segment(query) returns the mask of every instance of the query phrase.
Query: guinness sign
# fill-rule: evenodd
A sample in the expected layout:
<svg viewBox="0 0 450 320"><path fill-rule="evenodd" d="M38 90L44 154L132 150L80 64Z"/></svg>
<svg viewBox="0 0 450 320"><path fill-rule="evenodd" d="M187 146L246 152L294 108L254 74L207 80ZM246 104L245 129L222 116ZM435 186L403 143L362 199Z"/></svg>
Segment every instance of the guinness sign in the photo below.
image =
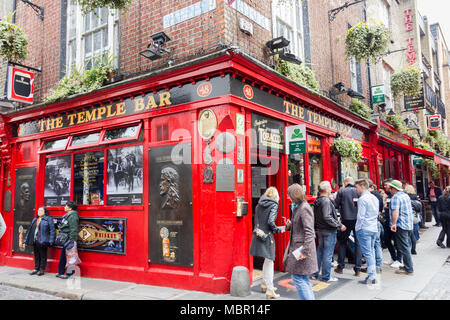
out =
<svg viewBox="0 0 450 320"><path fill-rule="evenodd" d="M26 71L9 65L8 70L8 78L7 99L10 100L29 104L33 104L34 79L34 73Z"/></svg>

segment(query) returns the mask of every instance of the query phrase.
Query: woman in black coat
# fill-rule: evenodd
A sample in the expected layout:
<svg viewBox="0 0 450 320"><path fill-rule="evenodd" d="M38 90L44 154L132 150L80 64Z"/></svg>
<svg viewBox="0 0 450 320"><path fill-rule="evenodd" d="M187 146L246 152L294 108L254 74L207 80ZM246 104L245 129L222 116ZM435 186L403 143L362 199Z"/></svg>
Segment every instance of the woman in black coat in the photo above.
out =
<svg viewBox="0 0 450 320"><path fill-rule="evenodd" d="M34 246L34 255L35 265L34 269L30 274L32 275L37 274L38 276L42 276L46 267L47 261L47 251L49 246L53 245L55 238L55 229L53 219L49 215L48 210L44 207L40 207L38 210L38 216L34 218L28 231L26 235L25 241L26 245Z"/></svg>
<svg viewBox="0 0 450 320"><path fill-rule="evenodd" d="M276 187L269 187L259 201L255 211L255 219L254 223L255 227L252 238L250 249L250 255L257 256L265 258L263 266L263 282L261 286L263 293L265 290L267 299L276 298L281 296L275 293L276 289L273 284L275 249L275 243L273 233L285 232L285 227L278 227L274 224L277 217L279 196Z"/></svg>
<svg viewBox="0 0 450 320"><path fill-rule="evenodd" d="M438 199L438 209L440 213L440 217L442 226L442 229L440 233L436 244L442 248L445 248L445 245L443 243L446 235L446 242L447 248L450 248L450 186L448 186L444 189L444 193Z"/></svg>

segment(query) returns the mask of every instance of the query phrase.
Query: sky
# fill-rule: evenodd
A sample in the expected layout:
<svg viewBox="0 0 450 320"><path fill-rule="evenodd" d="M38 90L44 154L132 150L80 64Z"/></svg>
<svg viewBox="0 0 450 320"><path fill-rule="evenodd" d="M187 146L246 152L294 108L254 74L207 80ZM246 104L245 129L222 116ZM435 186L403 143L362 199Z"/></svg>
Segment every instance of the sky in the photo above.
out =
<svg viewBox="0 0 450 320"><path fill-rule="evenodd" d="M447 46L450 47L450 0L417 0L419 13L423 16L427 16L429 23L433 24L437 22L440 24Z"/></svg>

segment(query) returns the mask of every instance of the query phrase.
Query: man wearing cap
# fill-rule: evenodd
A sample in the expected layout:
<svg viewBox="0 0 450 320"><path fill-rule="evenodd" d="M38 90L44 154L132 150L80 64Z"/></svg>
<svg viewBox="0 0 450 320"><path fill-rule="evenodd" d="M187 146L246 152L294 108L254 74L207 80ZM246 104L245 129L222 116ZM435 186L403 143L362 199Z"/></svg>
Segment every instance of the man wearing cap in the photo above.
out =
<svg viewBox="0 0 450 320"><path fill-rule="evenodd" d="M402 254L404 267L400 267L400 269L395 271L398 274L402 274L413 275L413 266L411 254L411 234L413 231L413 215L411 201L408 195L403 192L401 181L393 180L388 184L389 190L393 195L390 204L391 231L395 233L398 251Z"/></svg>

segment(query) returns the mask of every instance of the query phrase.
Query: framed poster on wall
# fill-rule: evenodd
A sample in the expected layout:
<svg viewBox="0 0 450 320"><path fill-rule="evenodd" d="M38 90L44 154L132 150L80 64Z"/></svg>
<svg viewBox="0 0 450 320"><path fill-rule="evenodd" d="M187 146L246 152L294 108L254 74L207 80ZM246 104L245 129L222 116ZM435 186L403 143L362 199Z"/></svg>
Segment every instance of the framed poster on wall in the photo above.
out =
<svg viewBox="0 0 450 320"><path fill-rule="evenodd" d="M153 148L149 150L149 245L149 262L154 263L188 266L193 266L193 228L192 205L192 184L191 143Z"/></svg>

